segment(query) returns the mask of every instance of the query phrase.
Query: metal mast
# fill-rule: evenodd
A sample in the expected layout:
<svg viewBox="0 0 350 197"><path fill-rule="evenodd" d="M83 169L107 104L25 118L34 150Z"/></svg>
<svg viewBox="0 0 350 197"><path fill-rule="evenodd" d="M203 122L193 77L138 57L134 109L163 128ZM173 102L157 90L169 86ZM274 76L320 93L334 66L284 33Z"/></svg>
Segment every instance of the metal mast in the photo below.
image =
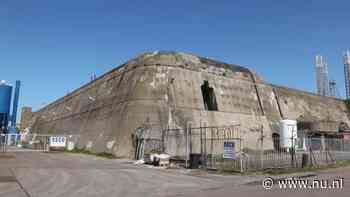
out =
<svg viewBox="0 0 350 197"><path fill-rule="evenodd" d="M340 96L336 81L332 79L332 80L329 81L329 94L330 94L329 96L337 98L341 97Z"/></svg>

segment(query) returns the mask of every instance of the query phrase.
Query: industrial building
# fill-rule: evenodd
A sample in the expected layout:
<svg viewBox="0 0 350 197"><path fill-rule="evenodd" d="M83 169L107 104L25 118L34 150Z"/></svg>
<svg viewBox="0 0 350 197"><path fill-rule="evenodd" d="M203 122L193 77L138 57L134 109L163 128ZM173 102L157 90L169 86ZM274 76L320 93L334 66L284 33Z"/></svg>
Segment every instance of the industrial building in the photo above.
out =
<svg viewBox="0 0 350 197"><path fill-rule="evenodd" d="M316 58L316 78L317 90L317 94L324 96L330 96L329 92L330 88L329 85L328 66L326 59L322 56L321 55L317 55Z"/></svg>
<svg viewBox="0 0 350 197"><path fill-rule="evenodd" d="M260 138L264 137L264 148L273 149L273 136L278 135L281 129L280 122L287 119L302 122L333 122L326 125L330 128L318 128L332 132L339 132L340 125L349 125L350 121L347 107L343 100L270 84L264 81L259 75L245 67L226 63L190 54L174 52L155 52L142 54L39 110L32 113L28 107L21 117L33 133L79 135L78 147L88 149L95 152L106 152L125 157L133 157L136 149L132 139L139 127L149 125L155 139L161 139L166 129L206 126L216 126L238 124L245 137L245 147L255 148ZM327 95L325 88L320 88L320 93ZM263 135L257 132L261 127L264 131ZM183 148L182 143L178 143L176 148ZM323 59L316 61L323 64ZM177 152L172 150L166 150L170 152ZM324 70L319 72L324 74Z"/></svg>
<svg viewBox="0 0 350 197"><path fill-rule="evenodd" d="M16 84L14 92L13 100L12 102L13 87L9 84L5 83L7 82L3 80L0 83L0 133L17 132L16 128L17 118L17 113L19 97L20 85L20 81L16 81ZM10 114L11 106L12 103L12 114Z"/></svg>

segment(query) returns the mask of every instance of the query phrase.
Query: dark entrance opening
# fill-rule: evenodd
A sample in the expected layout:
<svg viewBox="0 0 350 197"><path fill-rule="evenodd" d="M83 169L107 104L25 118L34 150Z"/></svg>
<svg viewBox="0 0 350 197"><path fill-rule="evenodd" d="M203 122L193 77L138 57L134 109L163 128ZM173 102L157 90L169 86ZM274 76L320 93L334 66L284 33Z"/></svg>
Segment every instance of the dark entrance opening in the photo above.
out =
<svg viewBox="0 0 350 197"><path fill-rule="evenodd" d="M276 133L273 133L272 136L273 142L274 150L280 150L280 135Z"/></svg>
<svg viewBox="0 0 350 197"><path fill-rule="evenodd" d="M205 80L203 86L202 84L201 88L204 104L204 106L205 110L212 111L217 111L218 109L217 103L214 90L213 88L209 86L209 82Z"/></svg>

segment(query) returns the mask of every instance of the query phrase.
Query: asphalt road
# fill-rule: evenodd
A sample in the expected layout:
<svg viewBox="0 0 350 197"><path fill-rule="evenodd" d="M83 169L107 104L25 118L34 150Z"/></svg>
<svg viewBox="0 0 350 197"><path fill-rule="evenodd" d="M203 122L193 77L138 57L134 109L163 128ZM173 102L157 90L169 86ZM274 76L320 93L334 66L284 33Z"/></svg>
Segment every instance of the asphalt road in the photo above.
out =
<svg viewBox="0 0 350 197"><path fill-rule="evenodd" d="M19 152L12 153L6 157L0 155L0 197L62 197L90 197L88 196L104 197L153 196L151 197L164 196L204 196L225 197L237 195L252 196L258 195L281 196L285 197L290 196L327 196L331 195L336 196L349 196L350 192L347 186L347 180L350 180L350 168L337 169L319 173L307 179L329 179L344 178L344 189L325 189L321 190L313 189L279 189L277 182L271 190L265 190L261 183L265 176L225 176L209 174L197 171L156 169L143 166L137 166L126 160L110 160L87 155L62 153Z"/></svg>

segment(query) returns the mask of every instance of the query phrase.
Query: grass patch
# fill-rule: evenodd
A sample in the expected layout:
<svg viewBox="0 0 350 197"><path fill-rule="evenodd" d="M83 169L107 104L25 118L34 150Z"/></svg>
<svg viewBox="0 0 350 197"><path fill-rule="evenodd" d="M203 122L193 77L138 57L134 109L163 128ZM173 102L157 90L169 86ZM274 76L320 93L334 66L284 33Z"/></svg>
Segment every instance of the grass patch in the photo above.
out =
<svg viewBox="0 0 350 197"><path fill-rule="evenodd" d="M91 155L95 156L109 159L116 159L118 158L114 155L110 153L104 152L95 153L85 149L83 149L76 148L71 151L66 150L64 151L69 153L84 154Z"/></svg>

